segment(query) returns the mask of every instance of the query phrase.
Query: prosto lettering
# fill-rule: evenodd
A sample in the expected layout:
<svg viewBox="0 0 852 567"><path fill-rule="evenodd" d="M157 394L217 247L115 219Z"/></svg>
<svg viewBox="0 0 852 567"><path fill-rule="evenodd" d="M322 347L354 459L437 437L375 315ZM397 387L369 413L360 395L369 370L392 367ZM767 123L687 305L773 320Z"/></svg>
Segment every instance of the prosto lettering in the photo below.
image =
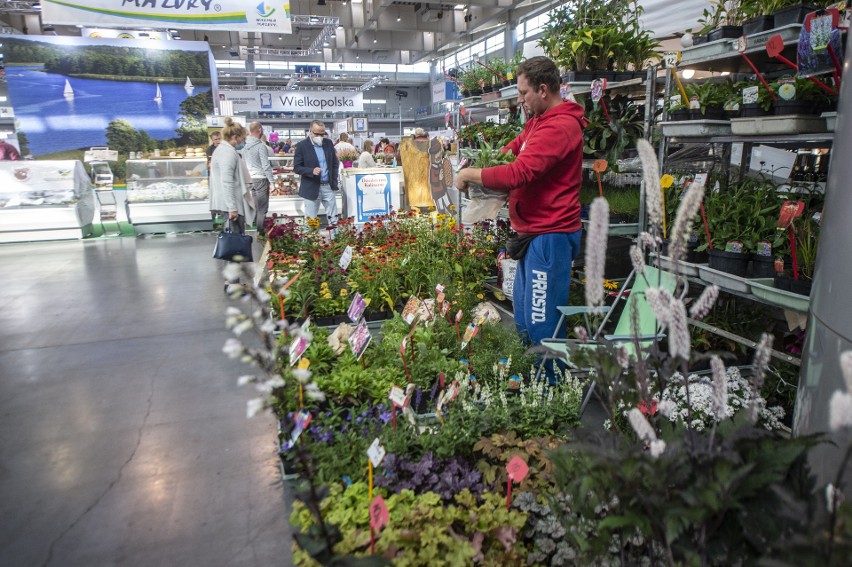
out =
<svg viewBox="0 0 852 567"><path fill-rule="evenodd" d="M535 278L532 282L532 313L531 318L533 323L543 323L546 319L546 313L547 277L547 273L536 270L532 270L533 274Z"/></svg>

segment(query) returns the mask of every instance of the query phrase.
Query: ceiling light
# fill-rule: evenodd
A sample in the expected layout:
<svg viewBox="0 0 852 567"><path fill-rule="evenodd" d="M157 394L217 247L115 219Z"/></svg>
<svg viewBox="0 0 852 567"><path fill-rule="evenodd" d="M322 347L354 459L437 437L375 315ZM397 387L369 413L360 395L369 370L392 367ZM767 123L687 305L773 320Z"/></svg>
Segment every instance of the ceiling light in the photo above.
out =
<svg viewBox="0 0 852 567"><path fill-rule="evenodd" d="M694 76L695 72L693 69L687 69L682 72L683 79L690 79Z"/></svg>
<svg viewBox="0 0 852 567"><path fill-rule="evenodd" d="M374 44L377 43L377 39L375 37L373 41Z"/></svg>
<svg viewBox="0 0 852 567"><path fill-rule="evenodd" d="M466 6L463 4L456 4L455 7L456 10L461 10L466 9Z"/></svg>
<svg viewBox="0 0 852 567"><path fill-rule="evenodd" d="M280 41L284 38L280 35L278 37L279 42Z"/></svg>

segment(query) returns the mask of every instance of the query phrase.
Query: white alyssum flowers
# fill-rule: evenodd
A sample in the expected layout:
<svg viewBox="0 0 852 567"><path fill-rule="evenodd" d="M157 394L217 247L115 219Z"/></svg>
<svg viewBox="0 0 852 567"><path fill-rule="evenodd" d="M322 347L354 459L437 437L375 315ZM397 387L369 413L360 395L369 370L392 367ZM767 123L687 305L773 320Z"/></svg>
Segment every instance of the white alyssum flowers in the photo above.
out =
<svg viewBox="0 0 852 567"><path fill-rule="evenodd" d="M585 295L587 305L594 307L602 306L604 299L604 272L606 256L609 215L609 205L605 198L597 197L591 205L589 227L586 239L585 263L586 277Z"/></svg>

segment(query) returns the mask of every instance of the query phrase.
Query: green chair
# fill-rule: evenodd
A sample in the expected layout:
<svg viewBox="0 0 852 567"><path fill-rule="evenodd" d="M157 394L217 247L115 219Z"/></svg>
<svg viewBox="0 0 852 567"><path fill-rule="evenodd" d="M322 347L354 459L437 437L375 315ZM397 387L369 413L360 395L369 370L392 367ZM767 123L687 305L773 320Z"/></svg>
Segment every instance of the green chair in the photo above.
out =
<svg viewBox="0 0 852 567"><path fill-rule="evenodd" d="M675 275L646 265L643 274L637 276L635 270L631 271L621 288L612 306L599 307L596 312L591 306L558 306L561 315L553 338L544 340L540 343L548 351L539 367L536 377L539 377L548 358L560 358L574 371L583 371L571 362L571 349L594 349L606 344L610 345L617 344L623 346L632 359L638 358L637 343L640 350L648 347L665 337L652 310L645 297L645 291L650 288L663 288L671 293L675 292L677 280ZM583 314L586 324L586 331L589 337L588 341L556 338L567 316ZM626 301L612 334L605 334L604 328L614 313L613 309L626 294ZM584 411L594 390L596 383L593 378L580 409L580 416ZM596 328L592 329L589 316L595 313L605 315ZM688 285L685 281L679 299L683 298L688 290ZM631 314L635 310L637 314L635 329Z"/></svg>

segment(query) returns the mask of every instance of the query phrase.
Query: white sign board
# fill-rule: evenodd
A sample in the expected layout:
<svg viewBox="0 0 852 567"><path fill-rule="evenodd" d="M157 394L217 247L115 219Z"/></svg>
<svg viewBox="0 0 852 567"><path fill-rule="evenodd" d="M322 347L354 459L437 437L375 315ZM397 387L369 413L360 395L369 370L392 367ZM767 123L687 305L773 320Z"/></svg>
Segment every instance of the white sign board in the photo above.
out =
<svg viewBox="0 0 852 567"><path fill-rule="evenodd" d="M261 90L249 91L232 91L220 89L219 94L220 99L233 103L233 113L256 112L287 112L316 113L339 112L364 112L363 92L292 91L265 91Z"/></svg>
<svg viewBox="0 0 852 567"><path fill-rule="evenodd" d="M256 5L254 0L51 0L42 0L42 22L63 25L135 27L148 28L193 29L282 33L291 33L290 7L288 1L262 0Z"/></svg>

